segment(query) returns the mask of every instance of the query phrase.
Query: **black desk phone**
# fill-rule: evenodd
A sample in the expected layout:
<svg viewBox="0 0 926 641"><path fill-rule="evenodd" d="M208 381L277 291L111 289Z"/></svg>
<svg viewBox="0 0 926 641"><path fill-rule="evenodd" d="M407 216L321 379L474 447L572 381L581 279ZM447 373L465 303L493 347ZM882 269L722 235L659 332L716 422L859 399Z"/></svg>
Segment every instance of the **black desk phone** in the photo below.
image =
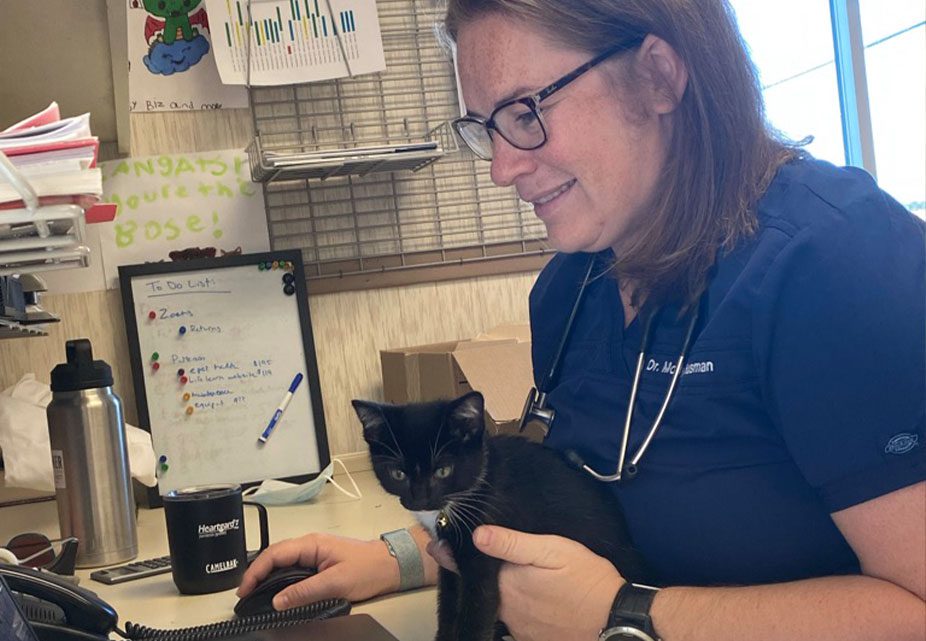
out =
<svg viewBox="0 0 926 641"><path fill-rule="evenodd" d="M26 619L30 622L38 641L109 641L111 631L124 639L160 641L183 641L216 637L226 638L231 633L245 633L291 625L296 621L307 621L330 618L348 614L351 608L350 603L342 599L333 599L286 611L255 615L225 622L179 630L157 630L128 622L125 631L117 629L118 616L114 608L88 590L74 585L53 574L19 566L0 564L0 576L5 582ZM5 622L0 618L0 637L5 641L2 626Z"/></svg>

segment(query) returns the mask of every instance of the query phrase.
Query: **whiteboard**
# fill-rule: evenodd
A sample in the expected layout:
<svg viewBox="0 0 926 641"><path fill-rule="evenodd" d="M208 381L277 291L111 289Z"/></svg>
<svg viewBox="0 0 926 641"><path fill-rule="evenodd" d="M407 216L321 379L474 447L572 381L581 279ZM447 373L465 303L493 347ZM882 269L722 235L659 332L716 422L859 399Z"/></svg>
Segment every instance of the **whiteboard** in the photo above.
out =
<svg viewBox="0 0 926 641"><path fill-rule="evenodd" d="M313 478L330 463L301 256L298 252L275 252L212 259L126 266L119 269L140 424L150 431L158 466L158 493L195 486L219 483L252 484L272 477L297 481ZM304 377L266 443L257 442L297 375Z"/></svg>

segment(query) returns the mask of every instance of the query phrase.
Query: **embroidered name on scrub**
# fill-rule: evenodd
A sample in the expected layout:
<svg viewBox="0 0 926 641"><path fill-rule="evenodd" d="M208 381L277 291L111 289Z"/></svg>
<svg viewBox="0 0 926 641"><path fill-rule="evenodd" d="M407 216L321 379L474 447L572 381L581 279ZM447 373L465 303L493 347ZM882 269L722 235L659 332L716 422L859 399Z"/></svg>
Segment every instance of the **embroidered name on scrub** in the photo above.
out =
<svg viewBox="0 0 926 641"><path fill-rule="evenodd" d="M682 375L714 373L714 361L701 361L687 364L684 368ZM676 363L673 361L664 361L661 363L654 359L649 359L646 368L646 372L658 372L672 375L675 371Z"/></svg>

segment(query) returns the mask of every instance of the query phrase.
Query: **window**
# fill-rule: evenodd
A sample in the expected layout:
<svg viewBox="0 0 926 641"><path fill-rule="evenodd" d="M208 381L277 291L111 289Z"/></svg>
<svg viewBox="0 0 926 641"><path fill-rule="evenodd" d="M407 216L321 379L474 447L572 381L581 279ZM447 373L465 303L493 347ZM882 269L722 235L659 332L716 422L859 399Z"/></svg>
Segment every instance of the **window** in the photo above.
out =
<svg viewBox="0 0 926 641"><path fill-rule="evenodd" d="M760 74L770 123L795 141L811 135L815 139L807 148L814 156L838 164L858 164L877 177L880 186L921 218L926 218L926 75L926 8L921 0L794 0L780 0L772 9L767 2L756 0L732 0L741 31ZM855 87L860 108L852 104L840 106L838 75L850 81L861 78L855 63L864 71L865 85ZM832 25L841 19L860 34L857 43L840 33L840 44L848 50L839 58L841 67L838 74ZM859 134L861 140L844 140L843 128Z"/></svg>
<svg viewBox="0 0 926 641"><path fill-rule="evenodd" d="M840 165L845 163L830 14L827 3L822 0L778 0L773 9L767 2L754 0L735 0L733 4L741 31L759 73L767 110L767 116L772 125L794 141L813 136L813 142L805 148L816 157Z"/></svg>
<svg viewBox="0 0 926 641"><path fill-rule="evenodd" d="M865 61L878 182L884 189L921 218L926 218L926 89L923 82L926 74L926 5L922 0L891 0L889 12L883 0L859 0L862 34L865 45Z"/></svg>

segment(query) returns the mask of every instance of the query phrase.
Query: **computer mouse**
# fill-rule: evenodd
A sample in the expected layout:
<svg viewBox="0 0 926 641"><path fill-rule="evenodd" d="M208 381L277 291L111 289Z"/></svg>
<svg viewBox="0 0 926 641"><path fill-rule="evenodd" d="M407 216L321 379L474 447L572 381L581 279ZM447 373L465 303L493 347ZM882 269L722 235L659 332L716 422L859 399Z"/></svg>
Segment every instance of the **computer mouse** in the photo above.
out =
<svg viewBox="0 0 926 641"><path fill-rule="evenodd" d="M272 600L275 595L286 587L312 576L317 573L314 568L298 566L290 566L275 569L256 586L252 592L238 601L234 608L235 613L239 618L258 614L273 612Z"/></svg>

